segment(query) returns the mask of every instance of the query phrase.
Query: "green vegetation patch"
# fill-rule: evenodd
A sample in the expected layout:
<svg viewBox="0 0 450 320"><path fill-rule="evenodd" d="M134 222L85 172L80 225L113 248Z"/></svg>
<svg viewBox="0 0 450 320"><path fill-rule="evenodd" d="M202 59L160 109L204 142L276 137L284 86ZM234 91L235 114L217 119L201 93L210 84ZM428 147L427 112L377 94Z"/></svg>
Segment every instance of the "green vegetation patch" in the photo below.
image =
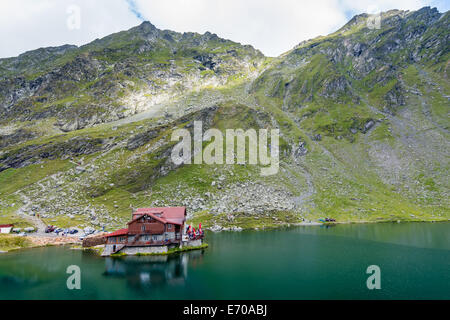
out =
<svg viewBox="0 0 450 320"><path fill-rule="evenodd" d="M26 248L31 246L31 242L25 237L12 235L0 234L0 251L9 251L17 249Z"/></svg>
<svg viewBox="0 0 450 320"><path fill-rule="evenodd" d="M210 228L215 225L219 225L223 228L227 228L231 230L235 227L239 227L243 229L261 229L274 228L284 226L291 224L301 223L303 221L300 215L292 212L280 211L274 211L261 214L250 214L243 212L234 213L231 215L226 213L214 214L213 214L206 211L198 213L186 223L196 226L201 222L203 228Z"/></svg>

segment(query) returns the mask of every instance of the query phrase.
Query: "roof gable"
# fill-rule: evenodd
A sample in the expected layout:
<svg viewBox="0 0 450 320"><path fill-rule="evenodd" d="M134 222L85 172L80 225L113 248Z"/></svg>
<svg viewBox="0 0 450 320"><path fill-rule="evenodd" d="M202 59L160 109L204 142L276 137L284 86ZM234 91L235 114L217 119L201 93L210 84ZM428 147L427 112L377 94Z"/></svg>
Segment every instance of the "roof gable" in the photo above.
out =
<svg viewBox="0 0 450 320"><path fill-rule="evenodd" d="M186 207L155 207L153 208L140 208L136 210L133 214L133 219L131 222L135 221L137 218L141 217L146 214L159 221L163 223L168 223L180 225L183 224L186 218Z"/></svg>

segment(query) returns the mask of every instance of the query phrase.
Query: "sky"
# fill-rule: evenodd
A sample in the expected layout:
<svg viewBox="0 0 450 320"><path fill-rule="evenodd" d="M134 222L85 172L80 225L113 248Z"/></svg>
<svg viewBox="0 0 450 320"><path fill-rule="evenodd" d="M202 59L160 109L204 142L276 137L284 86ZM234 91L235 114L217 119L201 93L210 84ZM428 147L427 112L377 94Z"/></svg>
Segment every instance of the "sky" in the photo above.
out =
<svg viewBox="0 0 450 320"><path fill-rule="evenodd" d="M126 30L147 20L159 28L183 32L189 31L202 33L209 31L223 38L254 46L268 56L277 56L289 50L301 41L310 39L320 35L326 35L340 28L354 15L366 12L374 13L391 9L416 10L424 6L437 7L441 13L449 10L450 0L399 0L395 1L381 0L197 0L0 0L0 58L16 56L26 51L44 47L68 44L82 45L115 32Z"/></svg>

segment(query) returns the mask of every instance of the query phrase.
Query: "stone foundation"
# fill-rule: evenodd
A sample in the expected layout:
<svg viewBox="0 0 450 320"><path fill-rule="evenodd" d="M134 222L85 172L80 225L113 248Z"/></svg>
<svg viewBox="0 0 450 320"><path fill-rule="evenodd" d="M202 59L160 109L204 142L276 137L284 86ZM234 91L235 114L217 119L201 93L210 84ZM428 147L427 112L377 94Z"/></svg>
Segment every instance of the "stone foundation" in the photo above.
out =
<svg viewBox="0 0 450 320"><path fill-rule="evenodd" d="M182 246L185 247L194 247L201 246L203 242L202 239L199 239L195 240L190 240L186 242L183 242Z"/></svg>
<svg viewBox="0 0 450 320"><path fill-rule="evenodd" d="M119 252L127 255L146 254L156 254L167 253L168 251L168 247L166 246L148 246L144 247L126 247L124 248L120 251Z"/></svg>
<svg viewBox="0 0 450 320"><path fill-rule="evenodd" d="M168 253L169 249L177 248L179 246L176 244L169 244L171 245L158 246L154 246L128 247L126 246L116 252L118 254L132 255L141 254L164 254ZM203 239L198 239L196 240L182 241L182 247L200 247L203 243ZM113 252L113 245L107 244L104 249L101 255L104 256L110 256ZM119 247L124 245L116 245L117 250Z"/></svg>
<svg viewBox="0 0 450 320"><path fill-rule="evenodd" d="M143 247L125 247L115 253L120 254L132 255L141 254L163 254L168 252L168 247L166 246L147 246ZM113 253L112 248L113 250L113 245L105 245L105 247L103 251L102 256L109 256Z"/></svg>

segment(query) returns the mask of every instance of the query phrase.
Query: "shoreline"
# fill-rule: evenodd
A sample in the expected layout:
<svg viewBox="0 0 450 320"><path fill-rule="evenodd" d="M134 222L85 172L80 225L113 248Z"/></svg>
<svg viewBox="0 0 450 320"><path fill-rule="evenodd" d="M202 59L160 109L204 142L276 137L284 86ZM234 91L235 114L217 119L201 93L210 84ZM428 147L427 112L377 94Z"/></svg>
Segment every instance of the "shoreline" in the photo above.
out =
<svg viewBox="0 0 450 320"><path fill-rule="evenodd" d="M450 219L444 219L423 220L413 219L401 220L397 219L387 220L363 220L345 221L323 222L312 221L306 222L290 223L288 222L276 224L271 224L260 227L253 227L243 228L238 225L229 227L223 227L219 230L214 230L214 226L208 226L204 228L211 232L225 232L229 231L233 232L250 231L248 230L258 231L290 227L305 226L337 225L362 224L389 223L409 223L413 222L422 223L432 223L449 222ZM236 227L241 229L236 231Z"/></svg>
<svg viewBox="0 0 450 320"><path fill-rule="evenodd" d="M50 236L34 235L20 236L16 234L4 234L0 237L6 236L5 238L16 240L24 240L20 242L24 246L19 246L8 248L2 248L0 245L0 254L5 253L22 250L23 249L29 249L45 247L54 246L59 246L79 244L82 242L78 238L74 237L58 237Z"/></svg>
<svg viewBox="0 0 450 320"><path fill-rule="evenodd" d="M230 232L253 231L261 231L278 229L305 226L318 226L325 225L329 226L336 225L361 224L386 223L409 223L413 222L422 223L436 223L449 222L450 219L416 220L411 220L383 220L373 221L369 220L365 221L347 221L325 222L314 222L316 221L293 223L286 223L270 225L259 227L244 228L237 226L241 229L232 228L234 227L223 228L219 230L211 230L211 227L205 227L206 230L216 233L219 232ZM72 237L68 236L64 237L60 237L36 235L31 234L24 237L14 234L3 234L5 235L14 238L29 240L30 244L26 246L7 249L0 247L0 254L27 249L55 246L60 246L71 245L71 249L78 250L92 250L98 253L100 248L92 247L81 248L81 242L77 237ZM194 247L193 249L178 250L175 252L157 253L145 254L137 254L137 256L142 255L167 255L174 253L198 249L203 249ZM119 254L111 257L128 256L124 254L120 255ZM205 248L209 245L205 244Z"/></svg>

